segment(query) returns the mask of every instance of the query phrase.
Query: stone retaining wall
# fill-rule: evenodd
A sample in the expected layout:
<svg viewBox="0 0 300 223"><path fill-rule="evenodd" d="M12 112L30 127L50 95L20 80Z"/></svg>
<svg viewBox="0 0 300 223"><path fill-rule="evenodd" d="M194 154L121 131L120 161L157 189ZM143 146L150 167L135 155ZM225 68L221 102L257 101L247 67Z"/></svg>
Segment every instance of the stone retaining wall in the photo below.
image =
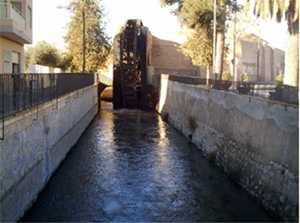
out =
<svg viewBox="0 0 300 223"><path fill-rule="evenodd" d="M298 107L274 102L266 99L237 94L198 86L169 80L168 75L163 75L160 84L160 101L157 109L170 123L192 141L197 147L203 151L207 158L220 167L236 182L257 198L270 213L287 221L298 219L298 147L299 143L298 134Z"/></svg>

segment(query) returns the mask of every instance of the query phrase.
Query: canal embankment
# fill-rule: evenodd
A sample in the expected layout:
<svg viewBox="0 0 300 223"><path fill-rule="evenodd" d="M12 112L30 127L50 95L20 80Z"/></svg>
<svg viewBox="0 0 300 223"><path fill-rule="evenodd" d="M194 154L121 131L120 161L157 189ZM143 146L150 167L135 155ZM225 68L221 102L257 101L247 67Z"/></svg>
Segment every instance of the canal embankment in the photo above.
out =
<svg viewBox="0 0 300 223"><path fill-rule="evenodd" d="M25 222L143 222L266 222L273 222L264 209L242 189L232 182L217 168L209 163L200 151L175 129L162 120L160 116L152 112L145 112L137 110L112 110L112 106L107 103L102 103L101 110L80 138L40 195L34 205L20 221Z"/></svg>
<svg viewBox="0 0 300 223"><path fill-rule="evenodd" d="M58 98L42 104L25 111L17 113L13 116L6 118L4 125L4 140L0 141L0 162L1 166L0 171L0 180L1 184L0 191L0 221L17 221L33 203L52 175L75 143L98 112L98 106L97 85L92 85L87 87L77 90Z"/></svg>
<svg viewBox="0 0 300 223"><path fill-rule="evenodd" d="M202 87L195 81L183 78L176 78L166 75L162 75L159 82L160 94L160 99L157 109L165 119L194 143L200 149L205 153L208 159L217 165L234 180L260 201L263 206L273 214L287 221L298 220L298 147L299 143L298 134L298 106L283 104L265 99Z"/></svg>

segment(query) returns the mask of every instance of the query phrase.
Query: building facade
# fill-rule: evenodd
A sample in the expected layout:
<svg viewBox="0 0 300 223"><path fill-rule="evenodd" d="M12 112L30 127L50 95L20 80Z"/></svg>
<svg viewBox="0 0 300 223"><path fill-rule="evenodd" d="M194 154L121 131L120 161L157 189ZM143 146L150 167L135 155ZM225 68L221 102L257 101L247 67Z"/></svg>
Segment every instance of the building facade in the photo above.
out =
<svg viewBox="0 0 300 223"><path fill-rule="evenodd" d="M284 59L285 53L281 50L276 48L272 48L268 43L257 36L251 34L240 36L237 42L236 63L236 68L237 80L241 80L242 74L247 74L250 81L259 82L266 82L270 83L275 81L277 75L284 72Z"/></svg>
<svg viewBox="0 0 300 223"><path fill-rule="evenodd" d="M33 43L32 42L32 0L0 0L0 73L17 73L24 72L25 66L24 45Z"/></svg>
<svg viewBox="0 0 300 223"><path fill-rule="evenodd" d="M226 46L227 46L225 70L230 73L233 81L241 81L246 74L249 81L257 82L274 83L277 75L280 73L284 73L285 67L285 53L284 49L279 49L263 39L265 30L262 30L260 22L251 15L241 11L236 14L236 18L231 20L227 21Z"/></svg>

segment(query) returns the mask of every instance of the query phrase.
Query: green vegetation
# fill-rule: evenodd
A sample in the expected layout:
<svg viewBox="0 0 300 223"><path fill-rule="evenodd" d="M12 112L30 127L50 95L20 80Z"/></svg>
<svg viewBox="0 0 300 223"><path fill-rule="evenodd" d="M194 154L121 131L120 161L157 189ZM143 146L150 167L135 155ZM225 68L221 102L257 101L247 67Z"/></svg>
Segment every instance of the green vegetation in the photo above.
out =
<svg viewBox="0 0 300 223"><path fill-rule="evenodd" d="M67 46L67 50L64 52L58 49L54 46L44 41L37 43L35 47L28 48L25 53L26 61L26 68L27 70L30 64L37 64L47 66L60 68L64 71L77 72L95 72L107 66L107 59L109 58L111 46L109 42L109 39L104 32L104 26L102 21L103 17L103 10L99 6L99 0L71 0L67 8L72 12L72 17L70 22L67 27L68 31L65 38ZM83 23L85 23L85 29L83 29ZM85 48L85 57L83 56Z"/></svg>
<svg viewBox="0 0 300 223"><path fill-rule="evenodd" d="M179 19L184 27L192 30L192 34L188 38L187 42L183 46L183 52L191 57L195 65L206 66L208 71L212 64L213 27L213 0L161 0L161 4L164 6L171 5L175 7L174 13ZM229 19L232 12L239 9L235 0L217 0L217 51L217 58L216 71L220 76L223 72L223 63L225 51L225 22Z"/></svg>
<svg viewBox="0 0 300 223"><path fill-rule="evenodd" d="M244 82L248 82L250 79L249 75L247 73L243 73L241 76L241 81Z"/></svg>
<svg viewBox="0 0 300 223"><path fill-rule="evenodd" d="M60 56L58 50L53 46L44 41L38 43L37 44L34 50L34 55L35 63L38 64L52 67L56 67L59 64L60 60Z"/></svg>
<svg viewBox="0 0 300 223"><path fill-rule="evenodd" d="M225 81L230 81L231 80L231 76L229 72L223 72L222 76L222 80Z"/></svg>
<svg viewBox="0 0 300 223"><path fill-rule="evenodd" d="M30 65L35 64L34 52L34 48L32 47L28 47L30 48L25 49L25 69L28 70L29 66Z"/></svg>
<svg viewBox="0 0 300 223"><path fill-rule="evenodd" d="M71 0L71 1L68 7L72 14L71 20L67 28L68 32L65 38L67 45L68 52L72 57L72 63L74 71L80 72L95 72L104 67L107 59L110 52L111 46L108 38L104 31L103 14L103 10L100 6L100 0Z"/></svg>
<svg viewBox="0 0 300 223"><path fill-rule="evenodd" d="M188 37L187 41L182 45L182 50L185 55L191 57L193 64L197 66L202 66L207 68L207 69L209 73L210 68L212 65L212 51L213 53L212 44L212 38L209 38L206 32L205 31L201 31L200 27L199 29L196 30L191 32Z"/></svg>
<svg viewBox="0 0 300 223"><path fill-rule="evenodd" d="M44 41L42 41L37 43L35 47L31 47L25 50L25 59L26 69L28 69L29 65L34 64L42 65L52 67L56 67L60 68L65 71L71 68L70 58L71 56L61 51L54 46Z"/></svg>
<svg viewBox="0 0 300 223"><path fill-rule="evenodd" d="M284 76L282 72L279 72L275 79L276 81L276 85L278 86L282 86L283 84Z"/></svg>
<svg viewBox="0 0 300 223"><path fill-rule="evenodd" d="M269 19L270 18L275 17L278 22L280 22L286 19L288 25L288 29L290 33L295 34L299 32L299 0L278 0L274 1L274 0L270 1L262 0L255 0L254 10L254 14L259 17L261 17L265 19ZM252 0L247 0L245 1L246 5L246 8L250 9Z"/></svg>

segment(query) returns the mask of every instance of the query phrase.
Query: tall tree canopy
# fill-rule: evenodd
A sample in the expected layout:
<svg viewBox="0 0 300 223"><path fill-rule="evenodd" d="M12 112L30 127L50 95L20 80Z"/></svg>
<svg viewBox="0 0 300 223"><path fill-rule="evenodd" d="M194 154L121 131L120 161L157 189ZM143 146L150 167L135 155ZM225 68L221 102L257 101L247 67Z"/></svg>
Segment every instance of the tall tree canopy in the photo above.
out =
<svg viewBox="0 0 300 223"><path fill-rule="evenodd" d="M209 37L205 31L202 31L199 29L191 31L188 35L188 36L187 40L182 46L183 53L191 58L194 65L207 68L207 72L210 72L210 68L212 64L212 38Z"/></svg>
<svg viewBox="0 0 300 223"><path fill-rule="evenodd" d="M26 61L26 65L33 64L37 64L52 67L57 67L60 62L60 54L58 49L50 44L44 41L42 41L37 43L35 47L28 48L25 53Z"/></svg>
<svg viewBox="0 0 300 223"><path fill-rule="evenodd" d="M246 0L246 7L251 10L251 3L254 3L254 14L259 17L266 19L275 17L278 22L286 21L288 26L289 35L285 58L286 58L285 67L284 84L292 86L299 86L299 5L300 0Z"/></svg>
<svg viewBox="0 0 300 223"><path fill-rule="evenodd" d="M203 60L199 60L199 56L207 57L203 52L207 52L210 48L212 51L213 37L213 14L214 8L212 0L161 0L161 4L164 6L168 5L176 7L175 8L174 12L181 22L183 26L194 30L194 34L190 35L186 44L185 45L185 51L189 53L193 60L204 62L204 60L208 62L212 60L206 60L204 57ZM231 12L238 9L237 5L236 0L217 0L217 44L217 50L216 54L217 58L216 71L218 74L222 74L223 70L224 48L225 23L229 16ZM205 37L205 44L201 44L200 48L193 46L192 41L196 41L196 36ZM201 34L200 32L206 32ZM197 57L195 59L192 57ZM186 49L191 48L188 50Z"/></svg>
<svg viewBox="0 0 300 223"><path fill-rule="evenodd" d="M53 67L57 66L57 65L59 62L60 58L58 50L50 44L44 41L40 41L42 42L38 42L35 48L34 52L35 58L35 62L38 64Z"/></svg>
<svg viewBox="0 0 300 223"><path fill-rule="evenodd" d="M26 69L28 69L30 64L31 65L35 64L42 65L52 67L61 68L63 71L72 70L72 56L65 52L63 52L54 46L44 41L42 41L37 43L34 47L30 47L26 49L25 54L25 61Z"/></svg>
<svg viewBox="0 0 300 223"><path fill-rule="evenodd" d="M278 22L282 22L284 19L287 21L288 27L289 32L293 34L299 32L299 5L300 0L255 0L254 5L254 14L265 19L275 17ZM251 8L251 4L254 0L246 0L246 6L248 9Z"/></svg>
<svg viewBox="0 0 300 223"><path fill-rule="evenodd" d="M73 14L70 22L68 25L68 30L67 34L65 38L69 54L72 56L72 64L75 71L82 71L83 57L84 45L86 49L86 65L85 71L92 72L97 71L105 66L105 63L110 52L111 47L108 36L104 33L103 10L100 6L100 0L72 0L68 8ZM83 25L85 21L85 40L86 44L84 44L83 38Z"/></svg>
<svg viewBox="0 0 300 223"><path fill-rule="evenodd" d="M161 0L161 3L163 6L170 5L176 6L175 13L179 18L182 24L190 28L194 28L201 27L209 29L212 29L213 21L213 0L200 0L202 1L194 0ZM232 10L233 9L237 9L237 5L235 0L217 0L217 21L218 29L224 29L224 25L227 17Z"/></svg>

